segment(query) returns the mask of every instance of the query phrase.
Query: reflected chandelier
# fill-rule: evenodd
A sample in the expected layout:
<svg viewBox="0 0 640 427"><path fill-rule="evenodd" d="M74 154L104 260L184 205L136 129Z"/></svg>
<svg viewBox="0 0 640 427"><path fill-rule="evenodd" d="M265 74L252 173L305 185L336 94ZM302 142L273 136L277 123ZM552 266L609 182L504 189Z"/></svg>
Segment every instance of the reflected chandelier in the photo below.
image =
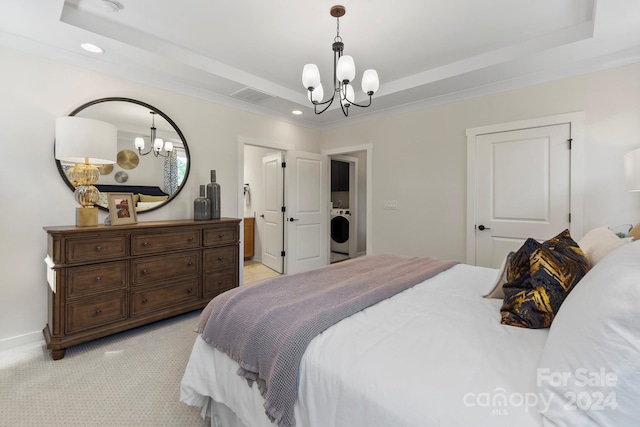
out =
<svg viewBox="0 0 640 427"><path fill-rule="evenodd" d="M170 152L173 150L173 143L169 141L165 142L160 138L156 138L155 117L156 111L149 111L152 116L152 125L150 129L151 132L150 137L150 141L151 145L148 151L142 152L145 146L144 138L140 137L135 137L135 147L137 148L140 155L143 156L153 153L157 158L158 156L165 157L169 157ZM160 153L163 149L166 151L167 155Z"/></svg>
<svg viewBox="0 0 640 427"><path fill-rule="evenodd" d="M303 85L308 91L308 97L314 106L314 114L321 114L331 106L337 94L340 102L343 115L348 116L350 106L369 107L372 101L372 95L379 89L379 81L377 72L371 68L364 71L362 79L362 89L369 97L369 103L365 105L355 103L355 95L353 87L350 83L356 76L354 59L348 55L343 55L344 45L339 33L339 18L345 15L346 11L345 6L337 5L330 8L330 15L335 17L337 22L337 33L332 46L334 54L334 89L331 98L323 102L324 93L318 68L315 64L306 64L303 69L302 78ZM327 105L319 111L318 106Z"/></svg>

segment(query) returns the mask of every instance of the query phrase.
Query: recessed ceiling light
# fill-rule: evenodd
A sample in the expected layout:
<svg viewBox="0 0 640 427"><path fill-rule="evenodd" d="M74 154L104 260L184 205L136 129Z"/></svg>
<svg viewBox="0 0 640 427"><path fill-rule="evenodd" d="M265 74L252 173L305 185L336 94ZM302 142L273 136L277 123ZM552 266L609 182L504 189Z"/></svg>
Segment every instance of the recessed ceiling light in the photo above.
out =
<svg viewBox="0 0 640 427"><path fill-rule="evenodd" d="M292 110L292 114L297 115L301 115L303 114L302 111L298 110L294 110L293 112Z"/></svg>
<svg viewBox="0 0 640 427"><path fill-rule="evenodd" d="M114 13L119 11L121 7L116 1L108 0L102 0L101 3L102 7L106 10Z"/></svg>
<svg viewBox="0 0 640 427"><path fill-rule="evenodd" d="M104 53L104 49L96 45L88 43L84 43L80 45L83 49L89 52L94 53L100 54Z"/></svg>

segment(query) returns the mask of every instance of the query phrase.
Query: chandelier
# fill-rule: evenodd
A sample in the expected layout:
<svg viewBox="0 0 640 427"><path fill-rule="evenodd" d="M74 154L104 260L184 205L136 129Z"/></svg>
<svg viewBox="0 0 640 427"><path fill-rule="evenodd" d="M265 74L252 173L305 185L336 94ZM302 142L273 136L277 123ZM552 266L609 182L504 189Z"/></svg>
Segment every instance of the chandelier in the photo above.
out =
<svg viewBox="0 0 640 427"><path fill-rule="evenodd" d="M364 71L362 79L362 89L369 97L369 103L365 105L355 103L355 95L352 83L356 73L354 59L348 55L343 55L344 45L340 36L339 18L345 15L346 11L345 6L337 5L330 8L330 15L335 17L337 22L337 33L332 48L334 55L334 74L333 93L330 99L323 102L324 90L320 80L319 68L314 64L305 64L302 75L303 86L308 90L308 97L314 106L314 114L321 114L330 107L337 95L344 115L348 116L350 106L369 107L372 101L372 95L379 89L379 81L377 72L371 68ZM327 105L319 111L317 107Z"/></svg>
<svg viewBox="0 0 640 427"><path fill-rule="evenodd" d="M137 148L140 155L143 156L153 153L155 157L161 156L162 157L169 157L170 152L173 150L173 143L169 141L165 142L160 138L156 138L155 117L156 112L150 111L151 116L152 114L152 122L150 138L150 145L149 150L143 153L142 150L144 150L145 142L143 137L135 137L135 147ZM163 149L167 154L162 154Z"/></svg>

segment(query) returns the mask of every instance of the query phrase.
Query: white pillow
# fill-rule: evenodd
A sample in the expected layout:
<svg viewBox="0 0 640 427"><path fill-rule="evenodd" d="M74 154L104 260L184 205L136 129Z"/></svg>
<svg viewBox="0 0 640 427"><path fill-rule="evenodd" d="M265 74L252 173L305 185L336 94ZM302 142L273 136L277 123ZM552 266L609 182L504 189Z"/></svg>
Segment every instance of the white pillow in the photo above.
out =
<svg viewBox="0 0 640 427"><path fill-rule="evenodd" d="M588 232L577 242L579 247L583 250L589 261L592 267L596 264L603 258L613 250L622 245L622 240L607 227L599 227L593 229Z"/></svg>
<svg viewBox="0 0 640 427"><path fill-rule="evenodd" d="M539 392L538 408L543 416L543 426L640 426L640 411L637 406L640 401L640 241L620 246L589 271L566 298L552 324L541 357L536 376Z"/></svg>
<svg viewBox="0 0 640 427"><path fill-rule="evenodd" d="M507 254L502 263L499 269L497 278L494 286L488 294L483 297L488 298L504 299L505 295L504 293L503 286L507 281L507 268L515 252L512 251Z"/></svg>

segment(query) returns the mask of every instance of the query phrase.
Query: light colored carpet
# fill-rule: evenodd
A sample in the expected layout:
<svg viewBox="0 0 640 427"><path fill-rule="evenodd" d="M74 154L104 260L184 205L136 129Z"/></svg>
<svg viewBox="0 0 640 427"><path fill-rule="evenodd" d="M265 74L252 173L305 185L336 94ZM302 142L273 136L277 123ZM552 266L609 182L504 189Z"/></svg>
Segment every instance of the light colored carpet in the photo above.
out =
<svg viewBox="0 0 640 427"><path fill-rule="evenodd" d="M200 409L179 402L180 384L196 336L195 329L200 311L190 313L70 348L63 359L54 362L43 343L0 352L0 426L203 426L210 424L200 416Z"/></svg>

